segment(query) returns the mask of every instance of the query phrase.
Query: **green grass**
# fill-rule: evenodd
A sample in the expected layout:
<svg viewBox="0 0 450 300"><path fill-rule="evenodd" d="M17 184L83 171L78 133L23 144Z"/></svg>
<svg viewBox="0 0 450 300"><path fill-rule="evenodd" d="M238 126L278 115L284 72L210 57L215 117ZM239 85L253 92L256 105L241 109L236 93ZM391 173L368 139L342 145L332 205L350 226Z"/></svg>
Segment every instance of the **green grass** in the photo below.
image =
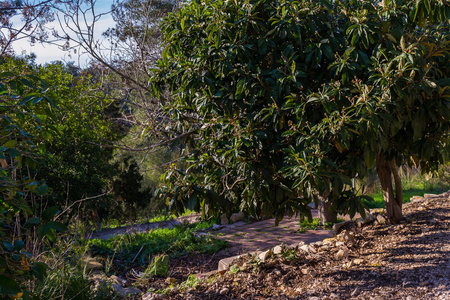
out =
<svg viewBox="0 0 450 300"><path fill-rule="evenodd" d="M450 190L450 185L446 182L442 181L437 178L428 179L420 174L415 174L412 178L408 179L402 179L403 193L403 203L409 202L411 197L416 196L422 196L425 194L439 194ZM385 206L383 197L381 189L378 192L368 195L375 200L372 202L366 202L369 208L384 208Z"/></svg>
<svg viewBox="0 0 450 300"><path fill-rule="evenodd" d="M191 225L176 226L173 228L161 228L152 230L147 233L126 234L106 240L94 239L89 242L89 246L90 252L94 255L99 255L105 257L114 257L115 261L119 261L125 265L133 262L142 264L148 262L149 256L163 253L178 256L194 252L207 253L215 253L226 246L227 242L207 236L200 236L196 235L196 231L210 227L213 222L201 222Z"/></svg>
<svg viewBox="0 0 450 300"><path fill-rule="evenodd" d="M111 229L124 226L136 224L153 223L158 222L169 221L174 219L178 217L165 211L161 211L157 213L152 217L150 219L146 218L141 218L136 221L137 222L131 223L125 223L121 222L116 219L112 219L108 220L102 222L101 227L103 229ZM194 213L194 211L186 210L180 217L189 215L193 213Z"/></svg>
<svg viewBox="0 0 450 300"><path fill-rule="evenodd" d="M315 218L312 222L308 222L308 220L306 220L299 222L300 230L300 232L304 232L307 230L315 230L319 228L324 228L331 229L333 225L333 223L328 223L324 226L320 225L319 222L319 218ZM338 222L340 222L344 221L343 219L339 218L338 217Z"/></svg>

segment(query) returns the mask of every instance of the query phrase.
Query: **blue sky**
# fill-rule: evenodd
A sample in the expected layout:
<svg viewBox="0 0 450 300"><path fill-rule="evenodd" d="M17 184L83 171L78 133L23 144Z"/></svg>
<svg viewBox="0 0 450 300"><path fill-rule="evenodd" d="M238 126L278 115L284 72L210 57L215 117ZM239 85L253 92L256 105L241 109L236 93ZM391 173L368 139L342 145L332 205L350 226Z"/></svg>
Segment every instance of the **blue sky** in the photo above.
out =
<svg viewBox="0 0 450 300"><path fill-rule="evenodd" d="M35 53L37 56L36 62L39 64L47 63L55 60L74 61L76 65L80 65L82 67L87 65L87 61L89 61L89 56L78 51L76 53L60 50L57 45L41 44L37 43L33 46L29 43L28 39L21 39L13 43L13 47L17 55ZM102 16L96 23L95 28L95 37L98 41L102 39L101 33L105 31L108 28L114 26L114 22L110 14ZM101 13L109 11L113 2L105 0L97 0L95 6L96 13ZM61 33L61 27L56 19L54 22L47 24L47 28L53 28ZM19 17L16 22L19 26L20 22Z"/></svg>

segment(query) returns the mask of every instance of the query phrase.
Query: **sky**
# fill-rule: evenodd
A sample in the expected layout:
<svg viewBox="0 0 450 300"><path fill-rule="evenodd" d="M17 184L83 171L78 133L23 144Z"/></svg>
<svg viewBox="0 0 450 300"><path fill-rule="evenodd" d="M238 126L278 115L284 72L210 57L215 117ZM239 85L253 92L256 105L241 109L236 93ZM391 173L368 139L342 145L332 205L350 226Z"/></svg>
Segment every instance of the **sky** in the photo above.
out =
<svg viewBox="0 0 450 300"><path fill-rule="evenodd" d="M66 62L73 61L81 67L87 66L87 62L89 61L89 56L78 51L75 54L74 51L64 51L55 45L37 43L33 46L30 44L28 39L24 38L25 39L20 39L14 42L12 46L16 54L21 55L28 55L34 52L37 56L36 63L41 64L49 63L50 61L61 60ZM96 23L94 35L97 40L102 40L101 34L109 28L115 26L111 14L102 16ZM111 7L112 1L104 0L98 0L95 5L96 13L101 13L109 11ZM59 23L56 19L55 21L47 24L46 27L55 29L62 34L62 31ZM20 25L20 17L13 21Z"/></svg>

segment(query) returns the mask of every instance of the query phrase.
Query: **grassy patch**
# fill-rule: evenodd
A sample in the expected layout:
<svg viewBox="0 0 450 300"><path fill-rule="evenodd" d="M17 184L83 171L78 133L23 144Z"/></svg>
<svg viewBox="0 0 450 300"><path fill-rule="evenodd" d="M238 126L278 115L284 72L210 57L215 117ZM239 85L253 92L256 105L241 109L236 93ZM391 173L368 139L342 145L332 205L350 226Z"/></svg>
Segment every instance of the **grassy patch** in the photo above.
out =
<svg viewBox="0 0 450 300"><path fill-rule="evenodd" d="M299 222L300 230L298 231L303 232L304 232L308 230L315 230L324 228L329 229L331 229L333 225L333 223L326 223L326 225L324 226L320 225L319 220L319 218L315 218L312 222L308 222L308 220L306 220ZM339 218L338 217L338 222L340 222L344 221L343 219Z"/></svg>
<svg viewBox="0 0 450 300"><path fill-rule="evenodd" d="M131 222L125 223L121 222L116 219L110 219L102 222L101 227L102 229L106 229L109 228L109 229L126 226L129 225L139 224L150 223L160 222L173 220L174 219L178 217L165 211L161 211L149 219L147 218L141 218L139 219L135 222ZM189 215L193 213L194 213L194 211L186 210L180 217Z"/></svg>
<svg viewBox="0 0 450 300"><path fill-rule="evenodd" d="M211 222L198 222L200 223L190 225L176 226L170 229L166 228L155 229L145 233L126 234L106 240L94 239L89 242L89 246L90 252L94 255L99 255L105 257L114 257L115 262L125 265L133 263L139 263L137 264L147 263L150 256L163 253L177 256L195 252L206 253L215 253L227 245L225 241L214 239L209 236L200 236L196 234L197 230L203 229L212 226Z"/></svg>
<svg viewBox="0 0 450 300"><path fill-rule="evenodd" d="M403 203L409 202L411 197L416 196L422 196L425 194L439 194L450 190L450 186L448 182L441 181L439 178L429 178L427 179L424 175L417 174L410 178L406 178L402 179L403 193ZM375 200L372 202L366 202L367 206L371 208L384 208L385 206L382 192L381 190L376 193L368 195Z"/></svg>

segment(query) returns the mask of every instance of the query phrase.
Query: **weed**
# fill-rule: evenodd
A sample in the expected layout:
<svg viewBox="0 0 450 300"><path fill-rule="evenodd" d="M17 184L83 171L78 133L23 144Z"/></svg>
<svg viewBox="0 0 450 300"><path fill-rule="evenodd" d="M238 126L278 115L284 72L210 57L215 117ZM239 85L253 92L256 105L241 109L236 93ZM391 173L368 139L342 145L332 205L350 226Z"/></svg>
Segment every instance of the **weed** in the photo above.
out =
<svg viewBox="0 0 450 300"><path fill-rule="evenodd" d="M240 268L236 265L232 265L227 272L229 272L231 274L235 274L239 272L240 270Z"/></svg>
<svg viewBox="0 0 450 300"><path fill-rule="evenodd" d="M281 255L284 261L285 260L292 261L297 261L299 258L298 253L299 252L294 249L295 248L285 247L282 252Z"/></svg>
<svg viewBox="0 0 450 300"><path fill-rule="evenodd" d="M249 262L253 269L254 274L255 273L258 273L260 270L263 263L259 257L259 256L255 254L253 255L249 253L248 256Z"/></svg>
<svg viewBox="0 0 450 300"><path fill-rule="evenodd" d="M181 283L178 287L180 291L185 291L183 290L191 289L195 290L199 285L201 283L201 279L197 277L193 274L192 274L190 275L189 275L187 280Z"/></svg>
<svg viewBox="0 0 450 300"><path fill-rule="evenodd" d="M43 281L37 281L34 291L36 299L92 299L114 299L113 293L108 285L100 285L95 289L86 272L84 262L78 258L86 256L87 246L83 244L79 244L74 241L64 243L59 241L52 249L40 258L47 262L50 268L48 275Z"/></svg>

